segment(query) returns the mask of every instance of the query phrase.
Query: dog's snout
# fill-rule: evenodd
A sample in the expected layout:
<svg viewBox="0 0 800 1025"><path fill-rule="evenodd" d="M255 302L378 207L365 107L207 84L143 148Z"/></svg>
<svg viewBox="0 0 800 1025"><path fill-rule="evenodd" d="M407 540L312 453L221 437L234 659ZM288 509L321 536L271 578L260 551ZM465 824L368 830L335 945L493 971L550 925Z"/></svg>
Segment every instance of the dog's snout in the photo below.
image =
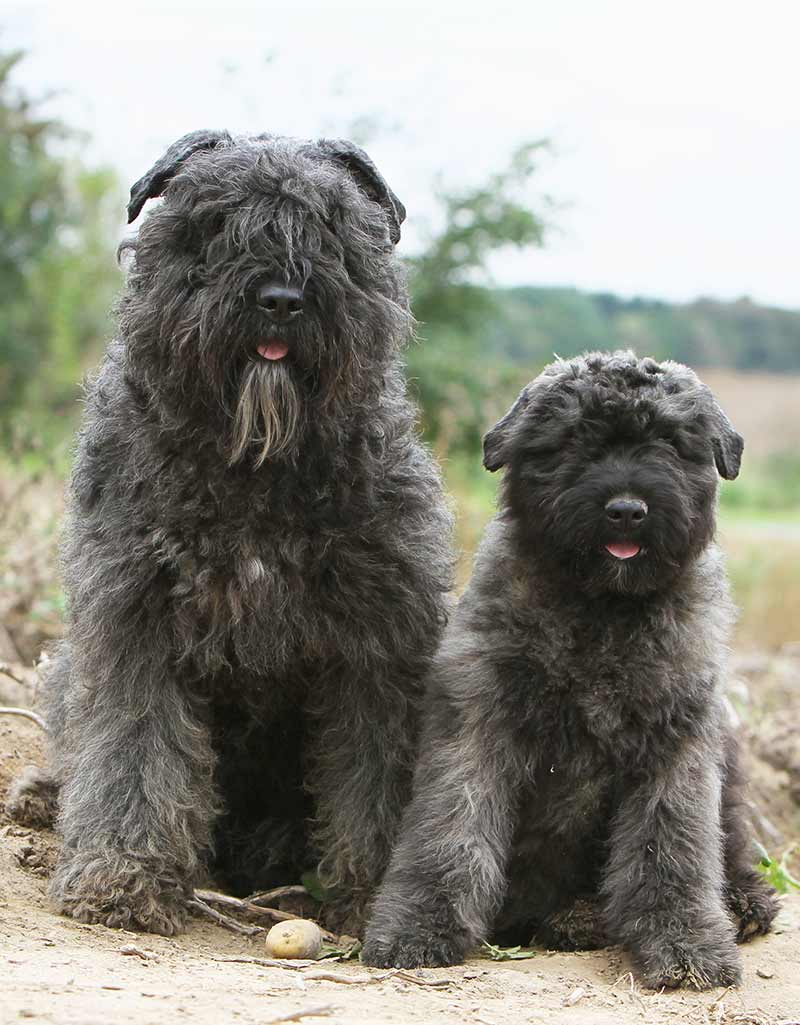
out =
<svg viewBox="0 0 800 1025"><path fill-rule="evenodd" d="M605 506L606 519L615 526L626 530L635 529L644 521L648 513L648 506L643 500L631 498L613 498Z"/></svg>
<svg viewBox="0 0 800 1025"><path fill-rule="evenodd" d="M256 293L256 301L259 307L267 313L271 319L277 323L286 323L299 317L303 313L304 296L303 289L274 283L268 283L259 287Z"/></svg>

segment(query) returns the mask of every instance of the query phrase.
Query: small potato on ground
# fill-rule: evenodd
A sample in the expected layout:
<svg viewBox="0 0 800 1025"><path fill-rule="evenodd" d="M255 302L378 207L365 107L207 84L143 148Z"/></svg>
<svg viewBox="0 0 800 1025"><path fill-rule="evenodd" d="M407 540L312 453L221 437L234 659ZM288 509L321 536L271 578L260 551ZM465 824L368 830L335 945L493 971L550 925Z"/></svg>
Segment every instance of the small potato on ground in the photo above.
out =
<svg viewBox="0 0 800 1025"><path fill-rule="evenodd" d="M268 955L276 958L299 959L313 959L319 954L322 946L322 934L318 926L312 921L301 919L297 919L279 923L272 927L268 933L265 942Z"/></svg>

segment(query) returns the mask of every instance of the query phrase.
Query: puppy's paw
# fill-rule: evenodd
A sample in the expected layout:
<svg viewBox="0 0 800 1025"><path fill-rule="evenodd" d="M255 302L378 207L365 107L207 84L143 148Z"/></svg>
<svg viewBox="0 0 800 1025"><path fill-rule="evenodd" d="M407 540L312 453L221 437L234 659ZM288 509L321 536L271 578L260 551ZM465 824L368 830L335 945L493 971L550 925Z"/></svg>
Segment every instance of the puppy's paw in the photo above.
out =
<svg viewBox="0 0 800 1025"><path fill-rule="evenodd" d="M58 783L47 773L36 766L28 765L23 771L11 784L5 806L5 810L10 818L24 826L39 828L51 827L54 823L58 810Z"/></svg>
<svg viewBox="0 0 800 1025"><path fill-rule="evenodd" d="M108 851L78 851L62 860L54 876L51 893L59 912L82 923L97 923L112 928L141 931L171 936L184 931L187 918L188 888L173 875L164 871L158 872L132 857Z"/></svg>
<svg viewBox="0 0 800 1025"><path fill-rule="evenodd" d="M728 938L703 942L678 942L668 943L645 961L641 961L639 975L641 983L648 988L655 989L685 987L701 990L738 985L741 980L741 964L738 952L732 940Z"/></svg>
<svg viewBox="0 0 800 1025"><path fill-rule="evenodd" d="M780 905L776 892L762 880L754 874L752 878L741 881L735 886L731 886L727 893L727 905L735 917L738 943L746 942L755 937L769 932Z"/></svg>
<svg viewBox="0 0 800 1025"><path fill-rule="evenodd" d="M578 898L572 905L549 916L538 928L532 941L552 950L577 951L598 949L607 946L610 942L606 934L596 902Z"/></svg>
<svg viewBox="0 0 800 1025"><path fill-rule="evenodd" d="M319 916L321 924L330 931L338 935L344 935L359 938L363 938L366 921L367 901L359 898L350 899L338 898L322 905Z"/></svg>
<svg viewBox="0 0 800 1025"><path fill-rule="evenodd" d="M449 937L420 933L418 929L414 935L375 937L368 932L361 955L361 962L372 967L397 968L442 967L461 963L464 959L464 950L462 944Z"/></svg>

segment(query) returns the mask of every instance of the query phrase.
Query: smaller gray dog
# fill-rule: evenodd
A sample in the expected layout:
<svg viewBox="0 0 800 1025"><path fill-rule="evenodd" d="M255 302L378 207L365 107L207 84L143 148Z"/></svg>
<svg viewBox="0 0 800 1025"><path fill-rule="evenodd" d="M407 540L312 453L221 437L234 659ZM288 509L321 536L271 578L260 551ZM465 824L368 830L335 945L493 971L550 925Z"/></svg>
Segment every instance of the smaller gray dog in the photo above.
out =
<svg viewBox="0 0 800 1025"><path fill-rule="evenodd" d="M484 465L492 472L506 465L498 516L488 529L476 560L472 580L447 631L431 681L428 720L410 805L367 932L363 958L368 965L430 966L458 963L475 943L492 933L502 942L539 942L565 950L620 942L630 951L643 983L652 987L731 985L741 978L735 941L768 931L777 907L773 892L753 869L736 750L720 695L732 609L720 554L713 542L718 474L737 477L743 444L707 388L685 367L619 352L555 362L525 389L509 413L485 436Z"/></svg>

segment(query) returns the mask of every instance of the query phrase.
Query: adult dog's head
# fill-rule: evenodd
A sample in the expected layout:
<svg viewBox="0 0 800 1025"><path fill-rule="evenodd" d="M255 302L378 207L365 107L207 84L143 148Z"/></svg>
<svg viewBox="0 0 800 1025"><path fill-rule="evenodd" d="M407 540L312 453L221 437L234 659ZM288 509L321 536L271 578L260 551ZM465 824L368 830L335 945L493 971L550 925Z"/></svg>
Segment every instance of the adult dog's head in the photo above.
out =
<svg viewBox="0 0 800 1025"><path fill-rule="evenodd" d="M678 363L639 359L630 352L592 353L572 360L556 360L525 388L511 409L484 437L484 464L491 472L507 465L501 501L522 547L547 570L585 593L645 594L667 587L710 542L714 534L718 473L727 480L737 477L744 445L711 393L690 369Z"/></svg>
<svg viewBox="0 0 800 1025"><path fill-rule="evenodd" d="M246 459L254 462L294 454L308 424L343 419L368 396L410 331L411 322L402 272L394 251L406 211L368 156L352 143L336 140L309 141L269 136L233 138L225 132L199 131L179 139L131 190L129 221L135 220L148 198L165 197L145 218L137 236L122 247L134 253L127 288L119 307L128 371L156 401L166 401L191 423L201 417L223 435L231 463Z"/></svg>

